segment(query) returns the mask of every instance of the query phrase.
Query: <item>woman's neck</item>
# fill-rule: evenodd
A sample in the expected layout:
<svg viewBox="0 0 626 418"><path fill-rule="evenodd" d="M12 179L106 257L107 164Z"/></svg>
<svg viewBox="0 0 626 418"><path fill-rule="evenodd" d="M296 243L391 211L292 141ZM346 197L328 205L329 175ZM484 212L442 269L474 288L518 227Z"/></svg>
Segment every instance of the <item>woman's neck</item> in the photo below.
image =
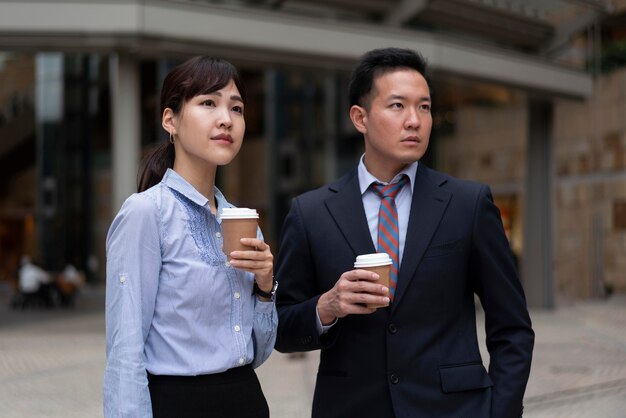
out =
<svg viewBox="0 0 626 418"><path fill-rule="evenodd" d="M173 170L175 171L195 188L200 193L208 199L210 207L213 213L216 213L215 186L216 167L207 166L200 168L194 167L188 164L177 164L175 160Z"/></svg>

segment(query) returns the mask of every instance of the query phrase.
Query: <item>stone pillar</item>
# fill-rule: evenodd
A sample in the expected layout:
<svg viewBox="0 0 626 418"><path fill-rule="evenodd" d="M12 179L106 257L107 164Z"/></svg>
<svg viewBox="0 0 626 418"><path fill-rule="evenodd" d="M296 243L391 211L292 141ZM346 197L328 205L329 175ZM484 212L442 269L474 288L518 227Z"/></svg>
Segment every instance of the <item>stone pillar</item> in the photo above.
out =
<svg viewBox="0 0 626 418"><path fill-rule="evenodd" d="M140 137L140 93L138 60L134 57L118 53L111 56L110 64L111 90L112 150L112 207L113 215L117 212L126 198L136 191L141 142Z"/></svg>
<svg viewBox="0 0 626 418"><path fill-rule="evenodd" d="M553 227L552 223L554 203L552 189L553 172L552 149L552 130L553 106L551 102L533 99L529 99L528 142L526 186L526 194L524 212L524 228L523 259L521 265L521 274L529 307L553 308L555 304L554 287L552 233Z"/></svg>

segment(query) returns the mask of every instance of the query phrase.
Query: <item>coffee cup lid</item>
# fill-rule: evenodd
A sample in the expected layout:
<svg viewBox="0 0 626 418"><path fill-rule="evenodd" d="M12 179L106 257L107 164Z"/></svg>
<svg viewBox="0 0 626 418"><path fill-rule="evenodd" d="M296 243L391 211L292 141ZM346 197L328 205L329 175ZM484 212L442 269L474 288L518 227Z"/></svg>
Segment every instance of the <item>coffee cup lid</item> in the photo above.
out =
<svg viewBox="0 0 626 418"><path fill-rule="evenodd" d="M370 267L384 265L388 265L392 264L392 260L387 253L374 253L370 254L361 255L357 256L354 266L355 268Z"/></svg>
<svg viewBox="0 0 626 418"><path fill-rule="evenodd" d="M221 212L221 219L250 219L248 218L258 219L259 217L258 213L257 213L256 209L244 208L223 208Z"/></svg>

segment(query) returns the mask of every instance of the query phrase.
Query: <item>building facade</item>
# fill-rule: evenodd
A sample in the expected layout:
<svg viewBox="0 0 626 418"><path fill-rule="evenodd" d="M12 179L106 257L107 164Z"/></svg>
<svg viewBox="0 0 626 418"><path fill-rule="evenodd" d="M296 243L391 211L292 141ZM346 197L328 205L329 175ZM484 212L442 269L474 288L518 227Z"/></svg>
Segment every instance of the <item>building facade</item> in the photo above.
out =
<svg viewBox="0 0 626 418"><path fill-rule="evenodd" d="M164 75L176 64L195 54L223 56L241 69L250 97L246 111L247 133L241 153L233 163L219 172L218 183L231 202L260 210L263 229L273 248L277 248L281 224L293 196L332 180L353 166L362 152L362 142L348 119L347 86L350 67L363 52L376 47L395 46L417 49L428 59L432 73L435 123L430 149L423 163L463 178L479 180L491 186L518 261L530 305L553 307L558 297L593 297L626 290L626 126L626 76L620 67L604 74L599 43L624 39L622 29L624 2L570 1L387 0L383 1L256 1L126 0L79 2L71 1L2 1L0 8L0 278L12 278L21 254L34 255L51 271L73 261L88 272L92 282L104 279L104 240L111 220L125 198L136 190L136 174L142 155L153 143L167 139L160 126L159 91Z"/></svg>

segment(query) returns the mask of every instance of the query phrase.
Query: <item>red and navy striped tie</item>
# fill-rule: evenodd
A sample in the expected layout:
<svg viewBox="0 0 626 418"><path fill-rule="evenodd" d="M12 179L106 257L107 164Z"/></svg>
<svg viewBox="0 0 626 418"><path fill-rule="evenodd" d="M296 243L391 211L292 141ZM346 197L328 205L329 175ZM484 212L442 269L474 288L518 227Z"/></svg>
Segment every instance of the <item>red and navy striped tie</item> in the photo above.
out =
<svg viewBox="0 0 626 418"><path fill-rule="evenodd" d="M378 221L378 252L384 252L388 254L392 260L390 280L390 300L393 301L398 277L399 265L399 238L398 215L395 202L395 198L400 191L408 181L407 176L402 176L398 182L385 185L378 183L373 183L372 188L381 198Z"/></svg>

